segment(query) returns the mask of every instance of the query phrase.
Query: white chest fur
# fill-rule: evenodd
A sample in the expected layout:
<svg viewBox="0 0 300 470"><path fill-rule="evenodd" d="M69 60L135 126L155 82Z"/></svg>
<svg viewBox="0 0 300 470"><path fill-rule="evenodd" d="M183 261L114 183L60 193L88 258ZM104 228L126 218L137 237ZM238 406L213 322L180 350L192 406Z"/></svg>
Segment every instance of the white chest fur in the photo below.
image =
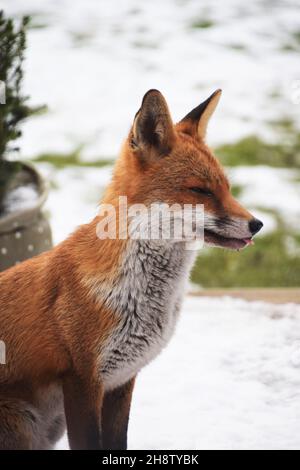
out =
<svg viewBox="0 0 300 470"><path fill-rule="evenodd" d="M125 256L117 283L112 291L107 294L105 301L107 305L115 310L121 318L118 327L109 338L102 349L101 356L100 373L107 389L111 389L125 383L158 354L168 342L174 331L190 269L194 259L194 253L185 249L184 243L166 244L152 242L131 241Z"/></svg>

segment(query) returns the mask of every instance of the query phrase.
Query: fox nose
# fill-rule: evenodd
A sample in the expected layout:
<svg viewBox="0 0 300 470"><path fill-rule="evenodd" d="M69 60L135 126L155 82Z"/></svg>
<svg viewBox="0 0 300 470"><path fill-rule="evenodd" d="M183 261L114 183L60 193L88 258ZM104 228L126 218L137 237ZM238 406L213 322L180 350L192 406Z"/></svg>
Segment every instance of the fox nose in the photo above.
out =
<svg viewBox="0 0 300 470"><path fill-rule="evenodd" d="M255 218L253 218L249 223L249 228L252 234L253 235L254 235L259 232L262 228L263 227L263 223L259 220Z"/></svg>

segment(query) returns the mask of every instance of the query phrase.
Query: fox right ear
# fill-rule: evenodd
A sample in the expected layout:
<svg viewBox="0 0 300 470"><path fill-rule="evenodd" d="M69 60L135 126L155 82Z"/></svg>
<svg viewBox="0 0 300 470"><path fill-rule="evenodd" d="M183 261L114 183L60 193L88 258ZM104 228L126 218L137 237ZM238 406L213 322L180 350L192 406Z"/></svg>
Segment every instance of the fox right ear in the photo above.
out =
<svg viewBox="0 0 300 470"><path fill-rule="evenodd" d="M134 120L132 131L131 145L134 150L138 150L142 152L148 152L153 150L160 155L165 155L169 153L173 145L175 138L175 133L173 124L167 104L162 94L157 90L152 89L148 91L144 96L141 107L137 113Z"/></svg>
<svg viewBox="0 0 300 470"><path fill-rule="evenodd" d="M182 119L178 125L179 125L183 132L185 132L193 136L197 136L201 139L205 138L208 125L210 119L216 108L221 96L222 90L218 89L205 101L195 108Z"/></svg>

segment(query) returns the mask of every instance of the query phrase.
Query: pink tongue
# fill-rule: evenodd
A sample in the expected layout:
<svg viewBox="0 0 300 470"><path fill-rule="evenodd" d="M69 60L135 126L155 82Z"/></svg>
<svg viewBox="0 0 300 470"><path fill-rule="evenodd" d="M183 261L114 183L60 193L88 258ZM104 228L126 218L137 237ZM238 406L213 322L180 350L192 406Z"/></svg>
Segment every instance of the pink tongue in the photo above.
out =
<svg viewBox="0 0 300 470"><path fill-rule="evenodd" d="M247 246L252 245L254 245L255 244L253 239L249 238L248 238L244 239L244 240Z"/></svg>

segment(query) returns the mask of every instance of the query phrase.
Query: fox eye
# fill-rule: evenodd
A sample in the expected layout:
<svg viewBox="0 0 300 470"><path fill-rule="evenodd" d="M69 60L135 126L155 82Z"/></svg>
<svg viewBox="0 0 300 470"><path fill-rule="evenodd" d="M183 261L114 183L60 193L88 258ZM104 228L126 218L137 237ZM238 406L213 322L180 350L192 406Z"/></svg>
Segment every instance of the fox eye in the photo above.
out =
<svg viewBox="0 0 300 470"><path fill-rule="evenodd" d="M190 190L191 191L195 193L203 195L208 197L212 197L214 196L213 193L209 190L204 188L196 187L191 187Z"/></svg>

